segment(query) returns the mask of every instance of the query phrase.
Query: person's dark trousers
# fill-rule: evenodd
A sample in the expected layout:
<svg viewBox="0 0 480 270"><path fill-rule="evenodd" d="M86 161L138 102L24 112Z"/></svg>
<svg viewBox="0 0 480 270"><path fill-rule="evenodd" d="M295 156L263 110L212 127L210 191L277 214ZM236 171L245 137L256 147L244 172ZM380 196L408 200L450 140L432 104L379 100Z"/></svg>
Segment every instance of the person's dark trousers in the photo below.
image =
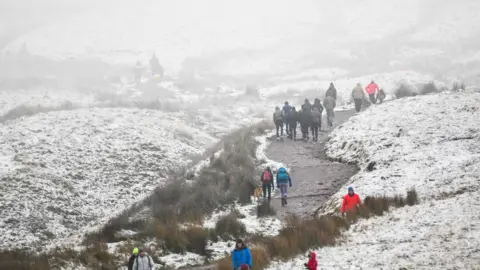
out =
<svg viewBox="0 0 480 270"><path fill-rule="evenodd" d="M354 99L355 105L355 109L357 113L361 111L362 103L363 103L363 99Z"/></svg>
<svg viewBox="0 0 480 270"><path fill-rule="evenodd" d="M276 122L275 120L276 130L276 134L278 138L280 133L281 136L283 136L283 121L281 120L277 120Z"/></svg>
<svg viewBox="0 0 480 270"><path fill-rule="evenodd" d="M376 101L375 94L369 94L369 98L371 103L374 104L376 104Z"/></svg>
<svg viewBox="0 0 480 270"><path fill-rule="evenodd" d="M268 200L272 199L271 198L272 185L270 183L266 184L267 183L262 183L263 197L264 199L267 198L267 192L268 194Z"/></svg>
<svg viewBox="0 0 480 270"><path fill-rule="evenodd" d="M303 139L307 139L309 131L309 126L305 124L303 124L302 126L301 124L302 133L302 137Z"/></svg>
<svg viewBox="0 0 480 270"><path fill-rule="evenodd" d="M295 124L290 124L289 126L290 130L290 134L289 135L292 140L296 140L296 131L297 125Z"/></svg>
<svg viewBox="0 0 480 270"><path fill-rule="evenodd" d="M290 131L289 124L286 120L285 121L284 119L285 126L285 130L287 134L288 136Z"/></svg>
<svg viewBox="0 0 480 270"><path fill-rule="evenodd" d="M312 136L314 141L318 141L318 137L319 125L315 123L314 124L313 123L311 127L312 131Z"/></svg>

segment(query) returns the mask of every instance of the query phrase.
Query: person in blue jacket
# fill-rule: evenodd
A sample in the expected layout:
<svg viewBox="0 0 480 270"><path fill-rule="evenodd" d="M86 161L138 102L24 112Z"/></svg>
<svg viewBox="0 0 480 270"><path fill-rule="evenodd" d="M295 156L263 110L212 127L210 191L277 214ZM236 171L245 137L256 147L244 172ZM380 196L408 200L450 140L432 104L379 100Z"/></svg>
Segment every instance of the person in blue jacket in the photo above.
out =
<svg viewBox="0 0 480 270"><path fill-rule="evenodd" d="M244 243L241 239L237 239L236 242L236 248L233 250L232 255L233 270L238 270L243 269L247 264L251 270L252 266L252 257L250 249L246 247Z"/></svg>
<svg viewBox="0 0 480 270"><path fill-rule="evenodd" d="M288 187L292 187L292 183L291 178L286 169L287 168L282 167L278 169L277 176L277 188L279 188L281 193L282 206L288 205L287 204L287 193Z"/></svg>

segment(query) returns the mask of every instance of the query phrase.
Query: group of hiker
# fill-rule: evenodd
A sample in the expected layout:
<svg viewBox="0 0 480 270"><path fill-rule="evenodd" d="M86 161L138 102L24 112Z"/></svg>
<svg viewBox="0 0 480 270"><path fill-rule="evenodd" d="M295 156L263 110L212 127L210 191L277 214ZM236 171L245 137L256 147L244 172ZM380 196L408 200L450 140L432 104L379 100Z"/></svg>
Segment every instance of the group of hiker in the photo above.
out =
<svg viewBox="0 0 480 270"><path fill-rule="evenodd" d="M285 131L289 139L296 140L297 134L297 126L299 123L302 136L302 140L308 141L310 137L308 132L311 132L313 141L318 141L318 133L322 127L322 114L324 110L326 111L328 128L333 126L334 112L337 100L337 91L333 83L331 83L325 94L323 103L316 97L313 104L310 103L309 99L305 99L304 104L301 105L301 109L297 111L297 108L293 106L286 100L282 108L277 106L273 115L273 120L276 127L276 134L278 141L283 135L285 126ZM351 96L355 104L355 109L357 113L361 111L362 105L367 97L370 103L376 104L378 100L381 104L386 97L385 92L372 80L364 89L359 82L352 90Z"/></svg>
<svg viewBox="0 0 480 270"><path fill-rule="evenodd" d="M371 104L376 104L378 100L381 104L382 103L386 97L386 94L384 90L379 88L379 87L373 80L365 87L365 91L362 87L360 83L357 83L356 87L352 89L352 98L354 101L355 105L355 109L357 113L361 111L361 108L363 103L366 98L365 92L368 94L368 99Z"/></svg>
<svg viewBox="0 0 480 270"><path fill-rule="evenodd" d="M276 128L277 139L283 136L283 130L284 126L289 139L296 140L296 136L297 124L300 124L300 128L302 135L302 139L308 141L309 139L309 132L311 132L313 141L318 141L318 133L322 125L322 114L324 110L326 110L327 116L327 123L329 127L333 127L334 109L336 105L337 93L335 86L331 83L327 91L322 105L320 99L316 98L312 105L308 99L305 99L304 103L301 107L301 109L297 111L296 107L290 105L286 100L282 109L277 106L273 114L273 118Z"/></svg>
<svg viewBox="0 0 480 270"><path fill-rule="evenodd" d="M133 250L128 262L128 270L155 270L155 265L153 260L150 255L147 254L143 249L135 247Z"/></svg>
<svg viewBox="0 0 480 270"><path fill-rule="evenodd" d="M149 65L152 76L155 77L163 78L164 74L164 69L161 65L155 53L154 53L150 59L149 61ZM142 65L140 61L137 61L135 66L133 70L134 74L134 79L137 84L141 81L142 75L144 72L145 67Z"/></svg>
<svg viewBox="0 0 480 270"><path fill-rule="evenodd" d="M286 207L287 203L287 198L288 188L292 186L292 180L286 168L282 167L278 169L276 176L277 182L277 187L280 191L281 195L281 205ZM274 189L274 183L273 174L271 168L268 166L262 173L260 178L262 185L263 197L264 201L266 199L271 200L271 193Z"/></svg>

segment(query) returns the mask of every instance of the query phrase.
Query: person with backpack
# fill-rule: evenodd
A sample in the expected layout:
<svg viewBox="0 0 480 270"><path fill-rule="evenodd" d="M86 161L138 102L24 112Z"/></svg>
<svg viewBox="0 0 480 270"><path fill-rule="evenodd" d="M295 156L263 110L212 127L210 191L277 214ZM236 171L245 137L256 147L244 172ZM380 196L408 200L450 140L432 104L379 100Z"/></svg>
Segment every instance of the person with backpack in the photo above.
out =
<svg viewBox="0 0 480 270"><path fill-rule="evenodd" d="M133 270L155 270L155 266L153 260L143 249L139 249L138 251L139 253L137 257L135 258L133 266Z"/></svg>
<svg viewBox="0 0 480 270"><path fill-rule="evenodd" d="M348 187L348 192L344 197L343 202L341 208L341 212L343 216L346 212L354 212L354 213L358 211L358 207L361 205L361 201L359 195L355 193L353 187Z"/></svg>
<svg viewBox="0 0 480 270"><path fill-rule="evenodd" d="M128 264L128 270L133 270L133 268L134 262L138 255L139 251L139 249L135 247L132 252L132 254L129 259Z"/></svg>
<svg viewBox="0 0 480 270"><path fill-rule="evenodd" d="M324 100L324 106L326 110L327 114L327 123L329 127L332 127L333 125L334 111L335 105L335 101L333 97L329 96L327 96Z"/></svg>
<svg viewBox="0 0 480 270"><path fill-rule="evenodd" d="M287 118L288 113L290 112L292 108L289 104L286 100L282 109L283 115L283 121L285 125L285 129L288 136L290 132L289 126L289 123L286 118Z"/></svg>
<svg viewBox="0 0 480 270"><path fill-rule="evenodd" d="M377 84L372 80L369 85L367 85L365 89L369 97L371 103L374 104L376 103L376 95L379 90L379 88Z"/></svg>
<svg viewBox="0 0 480 270"><path fill-rule="evenodd" d="M290 131L289 134L289 138L295 141L296 139L296 133L298 118L298 112L297 112L295 107L292 107L290 112L287 114L287 118L286 119L288 123Z"/></svg>
<svg viewBox="0 0 480 270"><path fill-rule="evenodd" d="M274 184L273 175L270 167L268 166L262 173L261 177L263 196L264 201L267 197L267 192L268 194L268 201L272 200L271 199L271 193L273 189L274 191Z"/></svg>
<svg viewBox="0 0 480 270"><path fill-rule="evenodd" d="M278 106L275 108L275 112L273 114L273 120L276 127L276 132L277 140L281 137L279 136L283 136L283 116L282 112Z"/></svg>
<svg viewBox="0 0 480 270"><path fill-rule="evenodd" d="M281 202L282 206L286 206L287 204L287 197L288 187L292 187L292 182L291 178L286 169L287 168L282 167L278 169L277 176L277 188L279 188L281 193Z"/></svg>
<svg viewBox="0 0 480 270"><path fill-rule="evenodd" d="M363 101L365 98L365 94L363 89L360 83L357 83L356 87L352 89L352 97L354 101L355 105L355 109L358 114L361 110L362 105Z"/></svg>
<svg viewBox="0 0 480 270"><path fill-rule="evenodd" d="M321 128L321 123L322 115L320 111L319 111L317 107L314 107L312 111L312 125L311 125L313 141L317 142L318 140L318 136L319 128Z"/></svg>
<svg viewBox="0 0 480 270"><path fill-rule="evenodd" d="M317 270L318 264L316 257L316 253L312 251L310 251L308 255L309 260L305 265L306 269L311 270Z"/></svg>
<svg viewBox="0 0 480 270"><path fill-rule="evenodd" d="M242 270L246 268L244 267L249 267L245 269L251 269L253 265L252 259L252 255L250 250L244 243L241 239L237 239L235 248L232 253L232 259L233 269L236 270Z"/></svg>

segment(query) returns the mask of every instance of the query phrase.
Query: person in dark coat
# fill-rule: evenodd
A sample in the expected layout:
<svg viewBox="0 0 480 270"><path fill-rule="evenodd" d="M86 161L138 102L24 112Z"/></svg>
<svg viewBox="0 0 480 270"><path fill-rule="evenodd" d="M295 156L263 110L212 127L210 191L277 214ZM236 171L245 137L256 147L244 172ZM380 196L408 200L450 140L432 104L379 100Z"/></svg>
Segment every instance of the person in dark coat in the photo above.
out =
<svg viewBox="0 0 480 270"><path fill-rule="evenodd" d="M136 258L137 258L139 251L139 249L138 248L134 248L132 252L132 254L130 258L129 257L128 266L128 270L133 270L133 266Z"/></svg>
<svg viewBox="0 0 480 270"><path fill-rule="evenodd" d="M311 111L312 107L312 106L309 100L307 99L305 99L305 101L303 105L302 106L302 111L308 110L306 111Z"/></svg>
<svg viewBox="0 0 480 270"><path fill-rule="evenodd" d="M287 115L287 121L289 125L290 132L289 133L289 138L293 140L296 140L296 133L298 118L298 112L297 112L295 107L292 107L290 112Z"/></svg>
<svg viewBox="0 0 480 270"><path fill-rule="evenodd" d="M309 106L304 104L302 107L302 113L300 117L300 121L302 133L302 139L304 140L308 140L309 138L309 129L311 125L312 119L311 105L309 108Z"/></svg>
<svg viewBox="0 0 480 270"><path fill-rule="evenodd" d="M322 114L324 110L324 107L323 107L319 98L315 98L314 103L312 106L312 123L311 127L312 137L317 137L318 139L318 132L319 128L321 131L322 118ZM315 136L315 128L317 128L316 132L317 132ZM320 114L320 118L318 118L318 113ZM315 111L316 108L318 112Z"/></svg>
<svg viewBox="0 0 480 270"><path fill-rule="evenodd" d="M336 102L337 98L337 91L333 83L330 83L329 87L326 92L325 97L325 98L329 96L333 98Z"/></svg>

